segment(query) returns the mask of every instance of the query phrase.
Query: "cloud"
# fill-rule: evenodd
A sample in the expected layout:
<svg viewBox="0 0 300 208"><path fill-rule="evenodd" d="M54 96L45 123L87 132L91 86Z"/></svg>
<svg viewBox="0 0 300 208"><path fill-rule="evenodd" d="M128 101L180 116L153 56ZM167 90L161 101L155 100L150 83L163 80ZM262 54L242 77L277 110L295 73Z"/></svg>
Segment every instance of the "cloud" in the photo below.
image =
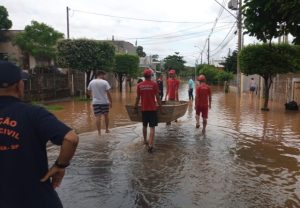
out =
<svg viewBox="0 0 300 208"><path fill-rule="evenodd" d="M61 32L66 33L66 6L70 7L70 37L75 38L111 39L113 35L116 39L121 39L133 43L137 40L139 45L143 46L144 50L147 54L157 54L162 58L173 54L177 51L184 56L190 65L194 64L196 57L199 57L199 49L194 47L196 46L203 48L207 38L220 9L219 5L213 1L185 0L186 1L172 0L154 0L150 1L142 0L128 0L124 1L116 0L105 1L93 0L45 0L41 3L35 0L2 0L0 3L8 9L10 19L13 21L13 29L22 29L33 20L46 23ZM212 50L219 45L235 20L232 16L225 11L223 13L210 40ZM140 21L127 19L121 17L126 17L167 21L178 21L199 22L191 24L185 23L185 24L161 22ZM232 49L236 47L236 40L232 40L224 49L217 54L215 58L220 58L227 54L229 46ZM120 16L120 18L109 17L104 15Z"/></svg>

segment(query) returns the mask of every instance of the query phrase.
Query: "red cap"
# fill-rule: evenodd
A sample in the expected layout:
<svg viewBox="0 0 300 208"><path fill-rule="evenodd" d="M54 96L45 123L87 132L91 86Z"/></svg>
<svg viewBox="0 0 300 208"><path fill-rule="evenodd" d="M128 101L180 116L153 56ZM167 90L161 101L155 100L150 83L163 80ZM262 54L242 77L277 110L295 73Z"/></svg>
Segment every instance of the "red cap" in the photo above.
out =
<svg viewBox="0 0 300 208"><path fill-rule="evenodd" d="M176 71L173 69L172 68L169 72L169 74L176 74Z"/></svg>
<svg viewBox="0 0 300 208"><path fill-rule="evenodd" d="M145 70L144 68L144 76L151 76L152 74L152 70L146 68Z"/></svg>
<svg viewBox="0 0 300 208"><path fill-rule="evenodd" d="M200 75L199 77L198 75L198 80L201 81L205 81L206 79L204 75Z"/></svg>

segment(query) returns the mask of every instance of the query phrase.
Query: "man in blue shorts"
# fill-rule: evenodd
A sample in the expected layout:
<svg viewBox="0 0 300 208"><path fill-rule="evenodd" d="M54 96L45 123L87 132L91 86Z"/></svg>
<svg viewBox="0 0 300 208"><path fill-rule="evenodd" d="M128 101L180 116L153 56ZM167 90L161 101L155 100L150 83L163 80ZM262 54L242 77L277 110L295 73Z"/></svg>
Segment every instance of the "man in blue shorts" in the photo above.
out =
<svg viewBox="0 0 300 208"><path fill-rule="evenodd" d="M43 108L38 106L24 103L21 100L24 94L24 83L22 79L23 74L20 68L10 62L0 61L0 181L0 208L62 208L62 204L55 190L61 183L65 173L65 168L69 165L78 144L78 138L75 132L58 120L50 113ZM47 145L48 141L56 145L61 145L59 156L52 167L48 170Z"/></svg>
<svg viewBox="0 0 300 208"><path fill-rule="evenodd" d="M88 88L88 93L93 99L92 101L94 114L96 118L96 126L98 131L98 135L101 135L101 116L104 116L105 120L106 129L105 133L109 133L109 128L108 130L109 122L109 118L108 116L109 110L112 106L112 101L111 96L109 91L111 88L109 84L105 79L105 74L107 74L103 71L98 71L96 74L96 79L92 80L89 84L87 90Z"/></svg>

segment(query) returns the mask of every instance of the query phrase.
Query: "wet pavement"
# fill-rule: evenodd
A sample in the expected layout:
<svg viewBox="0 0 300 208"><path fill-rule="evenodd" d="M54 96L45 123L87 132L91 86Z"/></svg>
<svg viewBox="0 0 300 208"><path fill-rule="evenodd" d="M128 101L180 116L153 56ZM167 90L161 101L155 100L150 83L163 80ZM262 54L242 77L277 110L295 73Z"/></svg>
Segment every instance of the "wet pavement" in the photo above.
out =
<svg viewBox="0 0 300 208"><path fill-rule="evenodd" d="M111 126L129 125L127 126L114 128L110 134L104 134L100 137L96 135L92 116L78 116L69 123L66 118L65 122L75 126L77 130L83 132L93 130L80 135L80 144L71 165L67 170L66 175L61 186L57 190L66 208L121 207L241 207L300 207L300 171L299 167L300 153L300 112L285 112L283 104L270 103L270 112L261 112L262 101L245 93L240 99L236 98L235 93L224 94L221 89L213 88L212 108L209 112L207 131L205 136L201 135L201 129L196 129L194 116L193 103L190 104L186 115L170 126L160 123L157 128L156 135L155 150L153 154L148 153L142 143L142 134L141 124L133 124L129 121L125 111L121 106L134 101L134 93L129 96L125 94L114 96L114 100L119 100L119 107L115 104L117 118L112 120ZM51 160L55 159L58 149L52 146L49 155ZM181 92L181 98L186 101L187 97L186 84ZM81 111L75 103L70 113ZM89 104L85 103L86 115L91 114Z"/></svg>

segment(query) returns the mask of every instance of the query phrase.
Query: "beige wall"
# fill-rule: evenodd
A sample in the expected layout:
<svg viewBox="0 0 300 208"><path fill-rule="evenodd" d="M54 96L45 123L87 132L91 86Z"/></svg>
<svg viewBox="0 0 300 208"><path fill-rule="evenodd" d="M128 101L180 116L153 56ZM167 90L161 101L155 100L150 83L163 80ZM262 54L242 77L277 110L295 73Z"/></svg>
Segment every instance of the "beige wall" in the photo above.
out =
<svg viewBox="0 0 300 208"><path fill-rule="evenodd" d="M20 65L22 65L23 61L23 58L21 50L16 46L13 45L12 42L13 37L18 33L22 31L16 30L10 30L8 31L3 31L3 34L6 40L5 42L0 42L0 53L4 53L9 55L12 59L12 61L14 61Z"/></svg>

